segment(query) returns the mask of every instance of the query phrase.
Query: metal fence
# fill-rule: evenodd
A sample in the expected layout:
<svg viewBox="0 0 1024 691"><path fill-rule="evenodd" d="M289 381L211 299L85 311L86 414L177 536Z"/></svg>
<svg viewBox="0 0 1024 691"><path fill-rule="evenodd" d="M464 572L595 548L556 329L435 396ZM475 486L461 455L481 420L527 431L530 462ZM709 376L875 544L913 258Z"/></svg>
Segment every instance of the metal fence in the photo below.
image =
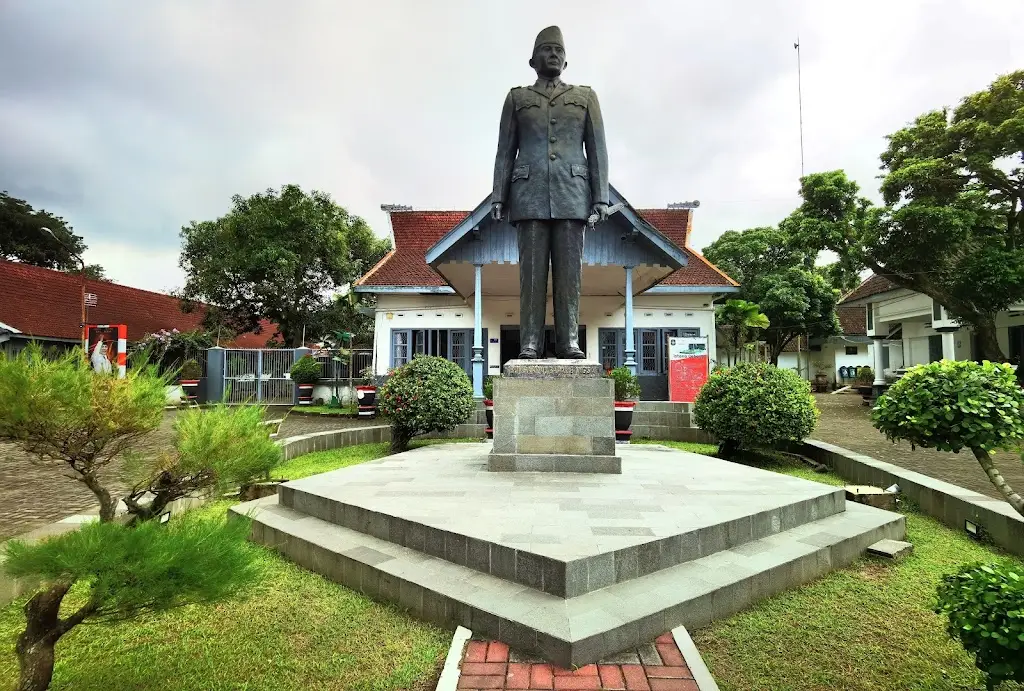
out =
<svg viewBox="0 0 1024 691"><path fill-rule="evenodd" d="M339 354L338 351L320 351L314 356L321 366L321 381L346 383L351 379L356 384L360 383L363 369L372 366L372 350L354 350L352 354L352 367L350 373L348 353Z"/></svg>
<svg viewBox="0 0 1024 691"><path fill-rule="evenodd" d="M230 349L225 352L224 385L227 403L257 402L270 405L275 404L289 404L293 402L294 385L289 376L290 369L294 361L294 349L268 349L248 350Z"/></svg>

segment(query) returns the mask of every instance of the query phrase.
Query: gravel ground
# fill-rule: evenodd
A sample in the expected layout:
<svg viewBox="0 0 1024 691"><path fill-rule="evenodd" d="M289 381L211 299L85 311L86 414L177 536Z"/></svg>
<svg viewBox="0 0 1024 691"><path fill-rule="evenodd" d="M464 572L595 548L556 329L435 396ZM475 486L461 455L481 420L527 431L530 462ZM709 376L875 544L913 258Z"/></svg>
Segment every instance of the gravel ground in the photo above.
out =
<svg viewBox="0 0 1024 691"><path fill-rule="evenodd" d="M848 449L1003 500L969 450L957 454L929 449L912 449L908 443L893 444L870 424L870 407L864 405L861 396L852 394L814 394L822 415L812 437ZM1019 454L1000 452L996 454L996 464L1007 481L1018 493L1024 492L1024 465Z"/></svg>

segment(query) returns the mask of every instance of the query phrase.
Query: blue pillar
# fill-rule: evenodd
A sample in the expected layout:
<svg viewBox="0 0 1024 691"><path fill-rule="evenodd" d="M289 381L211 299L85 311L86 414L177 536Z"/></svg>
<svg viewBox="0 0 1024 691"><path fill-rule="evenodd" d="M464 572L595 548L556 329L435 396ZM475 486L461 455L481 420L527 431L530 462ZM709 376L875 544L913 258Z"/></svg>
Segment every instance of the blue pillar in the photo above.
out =
<svg viewBox="0 0 1024 691"><path fill-rule="evenodd" d="M482 265L475 263L474 268L475 289L474 294L474 338L472 364L474 397L483 398L484 365L482 335Z"/></svg>
<svg viewBox="0 0 1024 691"><path fill-rule="evenodd" d="M637 371L637 364L635 360L636 353L634 340L633 313L633 266L625 266L625 349L624 353L625 359L625 366L629 369L632 374L636 375Z"/></svg>

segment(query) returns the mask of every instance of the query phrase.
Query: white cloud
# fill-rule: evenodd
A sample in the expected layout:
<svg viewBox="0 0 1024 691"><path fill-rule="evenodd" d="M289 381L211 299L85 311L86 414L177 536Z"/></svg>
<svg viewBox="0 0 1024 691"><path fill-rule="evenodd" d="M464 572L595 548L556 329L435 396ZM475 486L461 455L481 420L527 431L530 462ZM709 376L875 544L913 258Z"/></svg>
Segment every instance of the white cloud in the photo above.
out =
<svg viewBox="0 0 1024 691"><path fill-rule="evenodd" d="M799 163L795 37L802 43L806 168L810 171L842 167L872 193L884 136L926 110L949 104L1024 63L1018 28L1024 21L1024 3L1014 0L869 1L853 4L792 1L703 3L574 1L497 3L465 0L353 2L303 1L132 3L122 0L75 3L39 0L5 5L0 20L0 63L6 66L0 97L0 187L66 217L90 245L89 260L104 264L112 277L138 287L166 290L183 282L177 264L180 226L226 213L233 193L249 194L291 182L325 191L384 235L388 227L380 203L406 203L422 208L470 208L489 192L499 110L508 87L533 81L527 61L536 31L555 22L564 31L569 61L566 80L591 85L599 92L606 120L614 184L639 207L700 198L693 245L703 247L725 230L776 223L795 206Z"/></svg>

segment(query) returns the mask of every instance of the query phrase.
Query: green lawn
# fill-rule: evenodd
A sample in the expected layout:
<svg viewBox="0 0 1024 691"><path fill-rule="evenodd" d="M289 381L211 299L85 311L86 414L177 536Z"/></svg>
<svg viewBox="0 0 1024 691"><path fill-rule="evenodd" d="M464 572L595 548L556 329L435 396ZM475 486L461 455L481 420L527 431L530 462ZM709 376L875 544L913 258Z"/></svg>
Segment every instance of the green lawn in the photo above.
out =
<svg viewBox="0 0 1024 691"><path fill-rule="evenodd" d="M914 544L914 554L897 564L868 558L805 586L768 599L749 610L695 632L695 642L723 691L861 691L918 689L955 691L984 686L970 656L946 634L943 619L931 611L940 577L971 561L1021 561L982 545L907 506L907 539ZM761 467L833 485L848 484L834 474L820 474L796 461L777 456ZM666 442L655 442L688 451L713 455L714 446ZM1008 682L1003 690L1024 688Z"/></svg>
<svg viewBox="0 0 1024 691"><path fill-rule="evenodd" d="M294 480L383 457L389 454L390 444L386 442L352 446L333 450L306 454L288 461L272 471L273 478ZM480 439L459 438L457 439L435 439L412 441L411 448L428 445L451 443L480 443Z"/></svg>
<svg viewBox="0 0 1024 691"><path fill-rule="evenodd" d="M452 633L426 624L294 565L270 550L261 548L262 586L244 596L213 606L191 606L126 622L80 625L58 643L53 690L112 691L175 688L201 691L235 689L275 691L317 689L344 691L384 691L411 689L426 691L432 687ZM387 456L388 444L371 444L306 455L285 463L276 475L293 479ZM0 611L0 688L12 688L18 675L13 643L24 624L21 598ZM220 502L197 509L212 520L222 520L231 502ZM420 440L412 446L467 441L460 440Z"/></svg>

